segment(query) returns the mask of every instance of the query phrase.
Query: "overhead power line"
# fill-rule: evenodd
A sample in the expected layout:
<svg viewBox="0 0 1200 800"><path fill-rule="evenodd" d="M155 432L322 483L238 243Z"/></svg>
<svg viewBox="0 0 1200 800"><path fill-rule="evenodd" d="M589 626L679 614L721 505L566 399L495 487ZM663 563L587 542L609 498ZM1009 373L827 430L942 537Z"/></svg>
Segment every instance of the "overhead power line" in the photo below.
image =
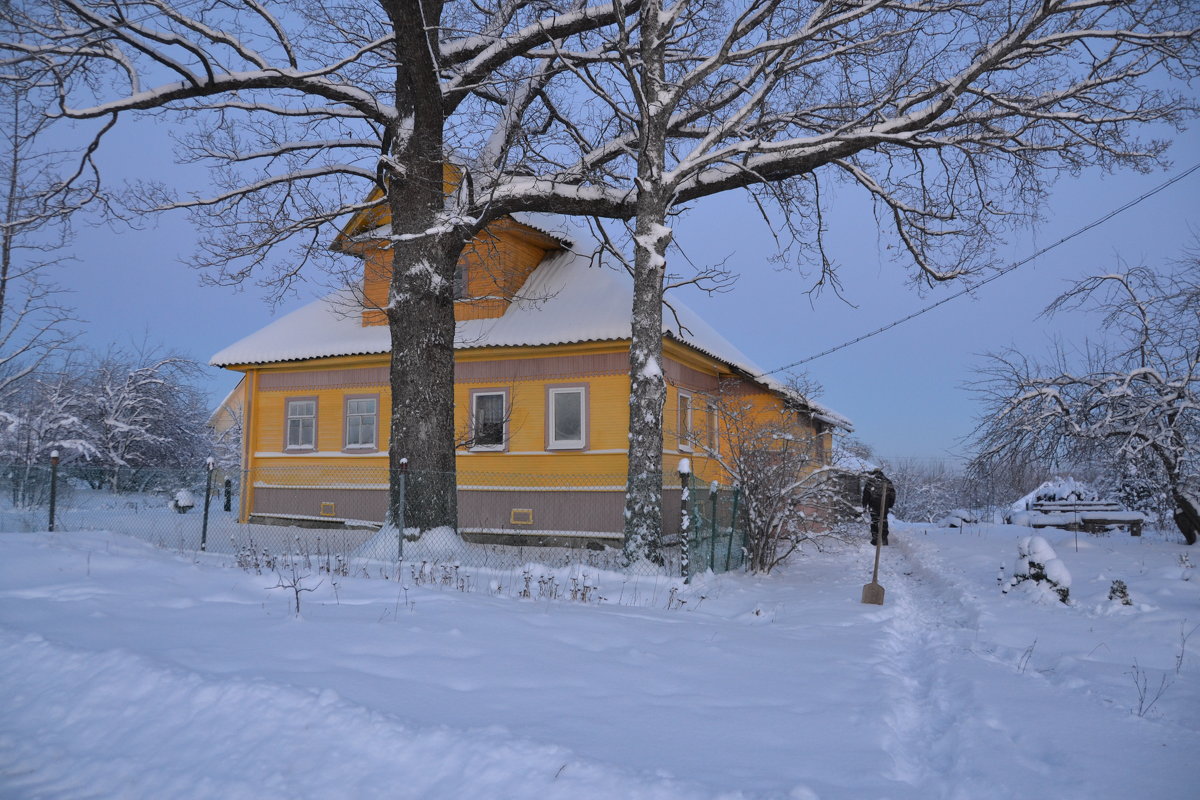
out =
<svg viewBox="0 0 1200 800"><path fill-rule="evenodd" d="M808 363L878 335L937 308L948 302L978 289L1028 263L1086 232L1103 224L1127 210L1134 207L1200 169L1200 163L1196 163L1182 172L1136 198L1111 211L1030 255L1003 268L976 284L964 288L934 303L876 329L811 356L762 373L753 377L759 378Z"/></svg>

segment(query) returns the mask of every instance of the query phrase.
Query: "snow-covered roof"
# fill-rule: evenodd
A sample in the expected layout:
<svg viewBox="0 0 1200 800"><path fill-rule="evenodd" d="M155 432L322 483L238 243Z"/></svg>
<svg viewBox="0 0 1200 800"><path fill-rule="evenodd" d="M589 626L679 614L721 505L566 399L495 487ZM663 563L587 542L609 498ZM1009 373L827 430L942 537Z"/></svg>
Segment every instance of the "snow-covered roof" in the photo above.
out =
<svg viewBox="0 0 1200 800"><path fill-rule="evenodd" d="M1037 500L1094 500L1099 499L1099 495L1095 489L1086 482L1077 480L1072 477L1057 476L1049 480L1045 481L1032 491L1015 502L1009 507L1014 511L1020 511L1028 509L1031 503Z"/></svg>
<svg viewBox="0 0 1200 800"><path fill-rule="evenodd" d="M501 317L462 321L457 324L456 349L511 346L531 346L631 339L632 283L626 271L595 263L589 253L577 247L550 254L530 275L520 293ZM336 291L286 315L215 354L209 362L216 366L259 364L327 357L387 353L391 345L387 326L362 326L360 298L352 289ZM839 414L793 392L772 377L762 375L763 370L691 309L672 297L675 314L664 313L663 333L806 405L824 422L850 429L851 423ZM552 217L540 215L536 221L519 220L558 238L576 242L590 239L586 231L572 230L567 223L551 228Z"/></svg>

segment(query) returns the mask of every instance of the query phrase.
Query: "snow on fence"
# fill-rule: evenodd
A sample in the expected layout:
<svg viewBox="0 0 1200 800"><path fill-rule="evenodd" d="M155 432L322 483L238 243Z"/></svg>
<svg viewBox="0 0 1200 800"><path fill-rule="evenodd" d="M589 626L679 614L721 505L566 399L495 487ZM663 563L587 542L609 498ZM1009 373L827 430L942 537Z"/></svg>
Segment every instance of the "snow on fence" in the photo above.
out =
<svg viewBox="0 0 1200 800"><path fill-rule="evenodd" d="M458 472L458 529L406 530L403 538L395 528L382 526L387 503L388 472L382 467L272 466L251 471L194 469L130 469L111 474L85 466L60 466L55 482L51 465L0 465L0 531L33 531L51 528L51 486L55 489L53 528L58 531L107 530L131 535L165 549L230 555L240 564L262 564L291 553L345 567L354 563L368 570L371 563L457 564L475 568L513 569L532 562L554 567L576 565L635 574L682 576L680 524L682 491L677 475L664 484L664 530L661 565L642 561L627 566L622 553L624 477ZM698 486L688 493L690 575L741 568L745 560L736 493L725 487ZM422 480L432 476L406 474L409 512L420 503Z"/></svg>

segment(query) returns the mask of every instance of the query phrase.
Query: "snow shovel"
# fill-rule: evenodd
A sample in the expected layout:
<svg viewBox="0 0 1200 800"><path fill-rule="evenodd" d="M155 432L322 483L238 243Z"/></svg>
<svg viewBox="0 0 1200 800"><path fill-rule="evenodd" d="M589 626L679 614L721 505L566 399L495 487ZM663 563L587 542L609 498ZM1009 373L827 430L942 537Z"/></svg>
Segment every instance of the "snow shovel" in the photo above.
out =
<svg viewBox="0 0 1200 800"><path fill-rule="evenodd" d="M880 555L882 544L884 517L886 510L885 504L886 500L886 490L882 490L880 500L880 524L875 536L875 554L872 581L863 587L861 603L866 604L884 605L885 588L877 582Z"/></svg>

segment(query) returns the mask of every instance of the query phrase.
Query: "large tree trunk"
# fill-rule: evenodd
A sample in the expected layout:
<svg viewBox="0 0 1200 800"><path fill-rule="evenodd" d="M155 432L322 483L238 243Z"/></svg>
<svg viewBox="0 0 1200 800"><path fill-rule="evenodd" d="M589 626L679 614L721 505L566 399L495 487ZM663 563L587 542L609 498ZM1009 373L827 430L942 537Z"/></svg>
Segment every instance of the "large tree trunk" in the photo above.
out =
<svg viewBox="0 0 1200 800"><path fill-rule="evenodd" d="M665 261L663 255L670 240L670 230L664 226L666 204L657 198L661 192L643 191L639 201L636 235L633 304L631 322L629 435L627 481L625 504L625 554L628 561L645 558L656 564L663 564L662 547L663 510L662 505L663 470L663 412L666 396L662 357L662 299Z"/></svg>
<svg viewBox="0 0 1200 800"><path fill-rule="evenodd" d="M419 14L410 1L381 0L395 25L397 56L397 106L415 110L408 132L403 119L387 137L392 164L380 171L386 184L393 236L393 264L387 315L392 345L390 373L391 390L389 524L401 520L400 459L407 459L410 472L402 517L405 527L426 530L442 526L457 526L453 407L454 339L453 276L461 246L452 244L453 237L439 233L445 207L442 97L432 53L436 52L440 2L422 2Z"/></svg>
<svg viewBox="0 0 1200 800"><path fill-rule="evenodd" d="M639 12L641 72L639 149L638 153L633 306L631 315L629 440L625 513L625 557L629 562L643 558L661 566L664 562L662 550L663 418L666 390L662 358L662 309L666 250L672 234L665 224L673 193L664 183L667 126L671 109L663 103L665 80L664 42L660 36L662 0L645 0Z"/></svg>

